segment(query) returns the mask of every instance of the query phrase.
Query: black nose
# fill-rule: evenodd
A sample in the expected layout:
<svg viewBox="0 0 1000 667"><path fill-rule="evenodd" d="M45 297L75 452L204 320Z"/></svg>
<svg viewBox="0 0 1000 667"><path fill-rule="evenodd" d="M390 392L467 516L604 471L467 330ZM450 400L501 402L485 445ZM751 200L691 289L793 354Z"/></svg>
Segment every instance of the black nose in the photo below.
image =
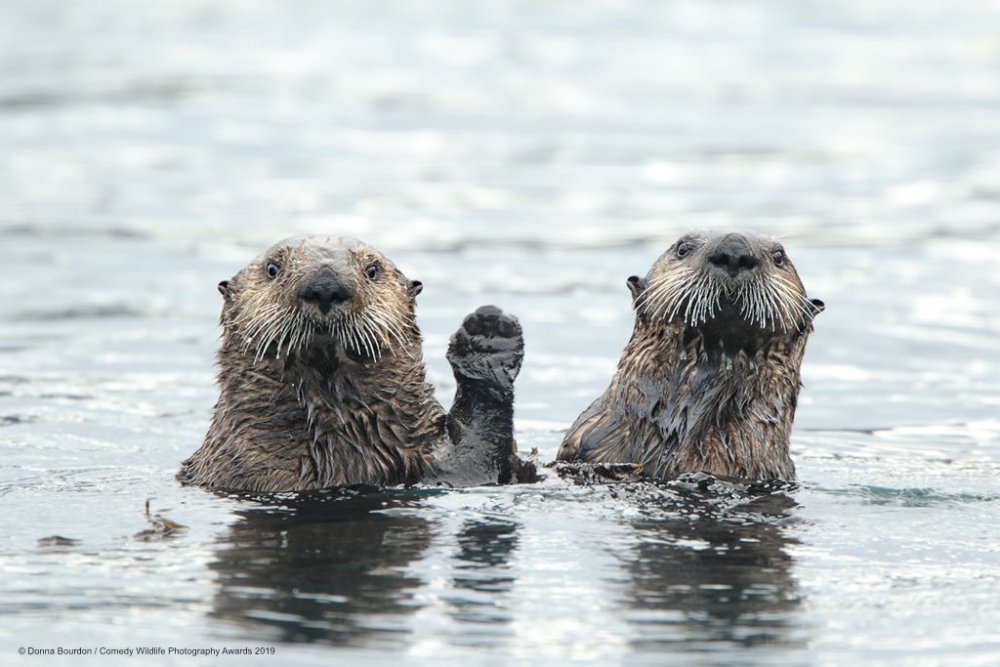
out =
<svg viewBox="0 0 1000 667"><path fill-rule="evenodd" d="M303 301L315 303L324 314L329 312L333 304L339 304L351 300L354 296L354 291L350 286L331 276L323 276L310 281L303 286L300 291L300 297Z"/></svg>
<svg viewBox="0 0 1000 667"><path fill-rule="evenodd" d="M744 271L750 271L756 268L761 262L754 256L747 242L743 236L736 234L729 234L707 258L710 263L726 271L733 277Z"/></svg>

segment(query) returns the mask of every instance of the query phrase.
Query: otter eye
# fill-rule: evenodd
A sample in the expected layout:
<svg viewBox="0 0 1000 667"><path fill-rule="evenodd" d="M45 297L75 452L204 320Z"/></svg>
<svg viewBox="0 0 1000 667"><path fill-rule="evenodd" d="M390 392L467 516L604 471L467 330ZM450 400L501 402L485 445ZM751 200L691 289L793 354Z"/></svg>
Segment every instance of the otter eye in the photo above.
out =
<svg viewBox="0 0 1000 667"><path fill-rule="evenodd" d="M682 243L677 246L675 252L676 258L683 258L689 255L693 249L690 243Z"/></svg>
<svg viewBox="0 0 1000 667"><path fill-rule="evenodd" d="M786 258L784 250L779 248L772 252L772 257L774 262L776 266L782 266Z"/></svg>
<svg viewBox="0 0 1000 667"><path fill-rule="evenodd" d="M274 262L269 262L266 267L266 272L269 277L273 278L277 276L280 270L280 266Z"/></svg>
<svg viewBox="0 0 1000 667"><path fill-rule="evenodd" d="M374 280L378 277L379 269L378 263L372 263L366 268L365 273L369 279Z"/></svg>

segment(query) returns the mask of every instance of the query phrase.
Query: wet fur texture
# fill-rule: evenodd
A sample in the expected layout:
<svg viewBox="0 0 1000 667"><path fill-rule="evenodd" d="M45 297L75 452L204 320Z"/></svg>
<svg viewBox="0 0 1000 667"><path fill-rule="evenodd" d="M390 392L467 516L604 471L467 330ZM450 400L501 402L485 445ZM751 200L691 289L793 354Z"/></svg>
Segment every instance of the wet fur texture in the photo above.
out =
<svg viewBox="0 0 1000 667"><path fill-rule="evenodd" d="M513 384L523 356L523 341L517 320L492 307L483 307L468 317L452 340L448 353L458 382L458 397L451 413L444 412L425 379L420 332L415 321L415 297L422 290L419 282L408 280L380 251L351 239L306 237L281 241L219 287L225 301L222 312L223 341L218 355L220 396L204 444L182 465L178 480L219 490L261 492L300 491L354 485L385 486L423 481L459 485L509 482L513 452Z"/></svg>
<svg viewBox="0 0 1000 667"><path fill-rule="evenodd" d="M656 261L646 278L629 278L636 314L635 329L608 389L577 418L560 447L559 460L641 464L645 475L666 480L687 472L704 472L726 479L795 479L795 468L789 452L789 440L800 388L800 367L814 316L824 308L822 302L808 299L794 268L778 242L751 234L719 234L694 233L683 237Z"/></svg>

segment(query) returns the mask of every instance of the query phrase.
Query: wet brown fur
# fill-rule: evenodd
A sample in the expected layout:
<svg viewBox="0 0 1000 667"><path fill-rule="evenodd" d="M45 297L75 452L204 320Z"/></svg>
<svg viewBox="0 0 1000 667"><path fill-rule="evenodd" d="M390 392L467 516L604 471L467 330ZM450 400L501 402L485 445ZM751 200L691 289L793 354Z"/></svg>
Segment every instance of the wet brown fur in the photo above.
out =
<svg viewBox="0 0 1000 667"><path fill-rule="evenodd" d="M800 387L800 366L814 316L823 309L822 302L808 300L797 273L778 242L750 234L740 235L759 265L731 281L707 259L732 235L695 233L682 238L655 263L645 279L630 278L636 314L635 328L609 387L573 424L560 448L558 459L597 462L625 462L642 464L645 475L665 480L686 472L704 472L727 479L795 479L795 468L789 453L789 440ZM677 255L682 245L686 248L683 258Z"/></svg>

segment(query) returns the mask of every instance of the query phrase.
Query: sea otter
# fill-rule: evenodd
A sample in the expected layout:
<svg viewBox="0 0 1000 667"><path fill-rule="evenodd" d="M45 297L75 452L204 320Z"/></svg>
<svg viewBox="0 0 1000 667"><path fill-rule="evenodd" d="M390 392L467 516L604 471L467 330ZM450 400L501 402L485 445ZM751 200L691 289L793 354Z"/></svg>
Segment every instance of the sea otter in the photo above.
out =
<svg viewBox="0 0 1000 667"><path fill-rule="evenodd" d="M814 317L825 308L821 301L809 299L784 248L777 241L749 233L699 233L686 234L656 261L645 278L629 277L636 325L609 386L574 422L559 449L559 460L641 464L644 476L668 480L686 472L704 472L726 480L794 479L795 469L789 451L789 439L800 387L800 366Z"/></svg>
<svg viewBox="0 0 1000 667"><path fill-rule="evenodd" d="M509 482L518 463L513 452L513 384L523 357L523 337L518 320L489 305L468 316L451 339L447 355L458 384L452 411L445 413L425 379L421 335L415 319L415 298L422 290L421 282L410 280L378 249L353 239L311 236L282 240L218 287L224 300L221 316L222 344L218 354L220 395L203 445L181 465L179 481L225 491L290 492L356 485L381 486L425 482L459 486Z"/></svg>

